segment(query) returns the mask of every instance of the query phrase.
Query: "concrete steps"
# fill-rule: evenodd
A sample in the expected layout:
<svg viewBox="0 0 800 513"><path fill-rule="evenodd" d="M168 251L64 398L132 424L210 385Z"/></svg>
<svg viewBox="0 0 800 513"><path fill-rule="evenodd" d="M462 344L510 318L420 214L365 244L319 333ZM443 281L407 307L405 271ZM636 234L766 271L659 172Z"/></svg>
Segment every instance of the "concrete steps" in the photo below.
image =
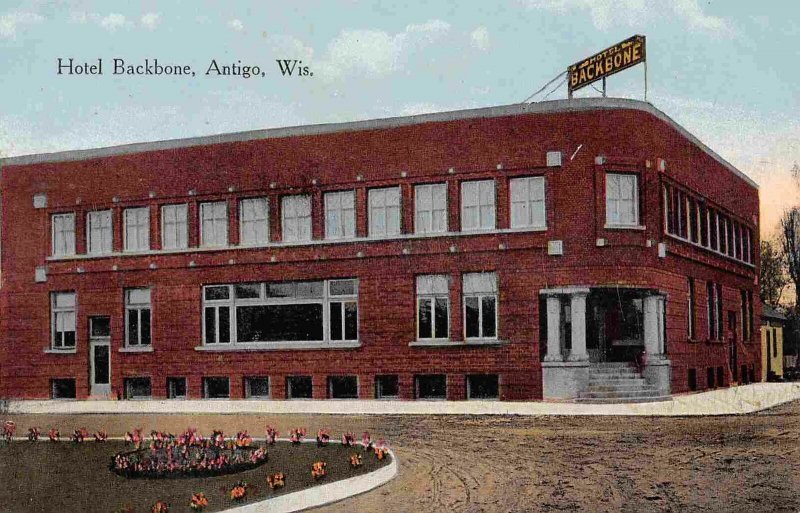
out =
<svg viewBox="0 0 800 513"><path fill-rule="evenodd" d="M589 371L589 380L586 389L580 392L575 401L580 403L599 404L650 402L671 400L671 396L662 394L656 387L648 384L635 367L627 363L614 363L593 364Z"/></svg>

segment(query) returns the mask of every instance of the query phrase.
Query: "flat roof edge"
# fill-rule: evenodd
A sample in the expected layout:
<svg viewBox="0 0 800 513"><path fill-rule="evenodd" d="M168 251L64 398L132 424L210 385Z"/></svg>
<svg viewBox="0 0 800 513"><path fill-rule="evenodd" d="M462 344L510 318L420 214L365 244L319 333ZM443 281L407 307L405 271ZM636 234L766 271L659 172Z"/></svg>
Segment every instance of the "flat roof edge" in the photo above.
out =
<svg viewBox="0 0 800 513"><path fill-rule="evenodd" d="M580 98L531 103L525 103L376 119L346 122L305 125L255 130L204 136L127 144L97 148L25 155L0 159L0 166L63 162L175 149L214 144L251 141L263 139L318 135L350 131L386 129L433 122L443 122L470 119L486 119L521 114L542 114L613 109L631 109L647 112L675 128L683 136L747 183L758 190L758 184L703 143L674 120L648 102L623 98Z"/></svg>

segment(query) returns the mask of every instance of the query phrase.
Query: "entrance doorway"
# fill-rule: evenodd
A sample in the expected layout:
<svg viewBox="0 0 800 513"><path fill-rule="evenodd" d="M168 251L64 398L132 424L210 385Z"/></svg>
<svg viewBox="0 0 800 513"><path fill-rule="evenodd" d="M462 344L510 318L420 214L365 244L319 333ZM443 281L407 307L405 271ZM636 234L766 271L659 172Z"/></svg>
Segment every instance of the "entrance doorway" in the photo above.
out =
<svg viewBox="0 0 800 513"><path fill-rule="evenodd" d="M108 396L111 392L110 381L111 373L110 350L110 316L96 316L89 318L89 330L90 392L92 396L99 396L103 397Z"/></svg>
<svg viewBox="0 0 800 513"><path fill-rule="evenodd" d="M644 314L643 301L647 291L639 289L602 288L593 289L588 299L588 309L587 351L591 362L636 362L644 349Z"/></svg>

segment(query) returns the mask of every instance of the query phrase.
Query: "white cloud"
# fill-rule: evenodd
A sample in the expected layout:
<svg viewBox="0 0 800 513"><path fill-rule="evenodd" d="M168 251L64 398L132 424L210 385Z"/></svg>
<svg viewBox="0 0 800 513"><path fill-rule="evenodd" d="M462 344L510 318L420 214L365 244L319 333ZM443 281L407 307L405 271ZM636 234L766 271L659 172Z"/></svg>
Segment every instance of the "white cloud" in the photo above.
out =
<svg viewBox="0 0 800 513"><path fill-rule="evenodd" d="M277 58L286 59L292 59L307 60L311 59L314 53L314 49L293 36L280 35L270 36L267 39L271 49L271 54Z"/></svg>
<svg viewBox="0 0 800 513"><path fill-rule="evenodd" d="M530 8L547 10L562 14L574 10L589 11L594 26L600 30L607 30L621 24L634 27L651 20L676 18L684 22L690 30L728 37L735 33L734 27L725 19L704 13L697 0L677 0L653 2L645 0L524 0Z"/></svg>
<svg viewBox="0 0 800 513"><path fill-rule="evenodd" d="M112 13L100 19L99 22L100 26L109 31L112 32L125 25L126 21L125 16L117 13Z"/></svg>
<svg viewBox="0 0 800 513"><path fill-rule="evenodd" d="M239 19L233 19L228 22L228 26L235 31L239 32L244 30L244 26L243 22Z"/></svg>
<svg viewBox="0 0 800 513"><path fill-rule="evenodd" d="M445 110L439 105L429 102L417 102L403 105L396 114L402 116L406 116L429 113L439 112Z"/></svg>
<svg viewBox="0 0 800 513"><path fill-rule="evenodd" d="M373 78L387 75L402 69L408 56L415 51L427 47L445 35L450 31L450 24L440 20L431 20L421 24L409 24L404 31L393 35L383 31L371 30L342 30L329 44L324 57L317 65L322 71L322 76L328 79L338 79L353 73L360 73L367 77Z"/></svg>
<svg viewBox="0 0 800 513"><path fill-rule="evenodd" d="M480 50L484 51L488 49L490 42L488 29L484 26L480 26L473 30L470 35L471 41L472 46Z"/></svg>
<svg viewBox="0 0 800 513"><path fill-rule="evenodd" d="M18 27L22 25L38 23L43 21L43 17L35 13L25 12L10 12L0 17L0 38L14 38L16 34Z"/></svg>
<svg viewBox="0 0 800 513"><path fill-rule="evenodd" d="M142 16L140 21L142 26L149 30L154 30L161 21L161 17L159 13L149 12Z"/></svg>

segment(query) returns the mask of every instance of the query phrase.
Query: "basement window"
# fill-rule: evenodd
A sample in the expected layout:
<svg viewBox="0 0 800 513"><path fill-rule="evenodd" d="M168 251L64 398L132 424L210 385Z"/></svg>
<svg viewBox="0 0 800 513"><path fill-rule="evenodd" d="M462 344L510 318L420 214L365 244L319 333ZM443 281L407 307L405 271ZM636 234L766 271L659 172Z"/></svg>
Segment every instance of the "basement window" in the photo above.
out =
<svg viewBox="0 0 800 513"><path fill-rule="evenodd" d="M287 399L311 399L313 387L312 384L312 378L309 376L292 376L287 377L286 386L286 395Z"/></svg>
<svg viewBox="0 0 800 513"><path fill-rule="evenodd" d="M415 377L415 394L417 399L440 400L446 399L447 395L446 375L442 374L436 374L432 375L419 375Z"/></svg>
<svg viewBox="0 0 800 513"><path fill-rule="evenodd" d="M499 377L495 374L487 374L485 375L469 375L466 380L467 390L467 399L499 399Z"/></svg>
<svg viewBox="0 0 800 513"><path fill-rule="evenodd" d="M328 379L328 397L334 399L358 399L358 380L357 376L330 376Z"/></svg>
<svg viewBox="0 0 800 513"><path fill-rule="evenodd" d="M203 379L203 386L204 398L209 399L224 399L230 397L230 388L229 379L225 377L208 377Z"/></svg>
<svg viewBox="0 0 800 513"><path fill-rule="evenodd" d="M249 377L245 379L245 397L250 398L268 399L270 396L270 385L268 377Z"/></svg>
<svg viewBox="0 0 800 513"><path fill-rule="evenodd" d="M168 377L167 380L167 395L169 399L184 399L187 397L187 393L186 378L180 377Z"/></svg>
<svg viewBox="0 0 800 513"><path fill-rule="evenodd" d="M124 380L125 398L128 399L148 399L152 396L151 383L151 379L148 377L136 377L132 378L127 378Z"/></svg>
<svg viewBox="0 0 800 513"><path fill-rule="evenodd" d="M397 375L379 375L375 377L375 399L395 399L399 397L399 379Z"/></svg>
<svg viewBox="0 0 800 513"><path fill-rule="evenodd" d="M51 382L51 393L53 399L76 399L76 383L75 379L53 379Z"/></svg>

